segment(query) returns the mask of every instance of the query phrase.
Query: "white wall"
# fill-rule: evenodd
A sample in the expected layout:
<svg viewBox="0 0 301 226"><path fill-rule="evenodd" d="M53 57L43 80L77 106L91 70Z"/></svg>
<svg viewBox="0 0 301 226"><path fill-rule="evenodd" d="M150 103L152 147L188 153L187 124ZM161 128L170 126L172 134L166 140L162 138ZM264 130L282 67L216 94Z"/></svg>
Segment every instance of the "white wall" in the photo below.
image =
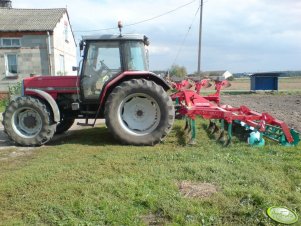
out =
<svg viewBox="0 0 301 226"><path fill-rule="evenodd" d="M77 65L76 49L76 45L72 33L70 23L68 19L67 13L65 13L59 22L54 30L53 35L53 49L52 47L53 51L52 53L54 57L53 70L52 74L54 75L58 75L61 73L67 75L76 75L76 72L72 71L72 67ZM64 56L64 60L65 64L64 71L61 71L61 57L60 55ZM67 25L68 33L68 38L66 41L65 36L65 25Z"/></svg>

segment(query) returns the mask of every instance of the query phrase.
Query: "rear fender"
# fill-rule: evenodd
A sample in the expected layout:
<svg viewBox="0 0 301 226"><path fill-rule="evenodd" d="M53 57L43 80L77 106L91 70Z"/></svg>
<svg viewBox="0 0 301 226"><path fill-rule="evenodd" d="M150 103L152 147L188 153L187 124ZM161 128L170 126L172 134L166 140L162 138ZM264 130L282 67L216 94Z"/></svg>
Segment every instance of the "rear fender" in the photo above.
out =
<svg viewBox="0 0 301 226"><path fill-rule="evenodd" d="M27 88L26 91L37 95L44 98L48 103L50 106L53 113L54 118L54 122L56 122L56 123L60 121L60 113L59 108L56 102L52 96L46 92L42 90L36 89Z"/></svg>
<svg viewBox="0 0 301 226"><path fill-rule="evenodd" d="M169 90L171 87L166 83L167 82L155 74L151 72L145 71L127 71L111 80L108 81L105 85L102 91L100 98L100 106L102 106L103 107L106 100L106 99L113 89L121 83L132 79L144 79L152 81L161 86L162 86L165 91Z"/></svg>

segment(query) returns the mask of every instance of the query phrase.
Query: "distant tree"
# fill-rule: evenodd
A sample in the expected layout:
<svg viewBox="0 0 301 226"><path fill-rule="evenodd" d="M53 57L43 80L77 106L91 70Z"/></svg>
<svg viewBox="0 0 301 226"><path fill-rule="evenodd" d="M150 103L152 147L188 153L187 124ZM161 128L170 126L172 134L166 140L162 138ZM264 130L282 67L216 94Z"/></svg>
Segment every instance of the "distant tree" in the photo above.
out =
<svg viewBox="0 0 301 226"><path fill-rule="evenodd" d="M172 65L169 71L170 75L172 76L181 77L185 77L187 75L187 71L185 67L183 66L176 65Z"/></svg>

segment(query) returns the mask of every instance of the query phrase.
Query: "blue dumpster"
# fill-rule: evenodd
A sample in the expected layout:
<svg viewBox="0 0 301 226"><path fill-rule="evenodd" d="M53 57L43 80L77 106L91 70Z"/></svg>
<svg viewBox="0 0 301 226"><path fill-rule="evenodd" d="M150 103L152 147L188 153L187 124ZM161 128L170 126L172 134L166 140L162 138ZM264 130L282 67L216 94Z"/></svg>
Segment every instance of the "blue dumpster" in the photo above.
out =
<svg viewBox="0 0 301 226"><path fill-rule="evenodd" d="M267 73L256 73L252 75L251 76L251 89L252 91L263 90L274 90L278 91L278 77L282 74L280 73L273 72L269 72Z"/></svg>

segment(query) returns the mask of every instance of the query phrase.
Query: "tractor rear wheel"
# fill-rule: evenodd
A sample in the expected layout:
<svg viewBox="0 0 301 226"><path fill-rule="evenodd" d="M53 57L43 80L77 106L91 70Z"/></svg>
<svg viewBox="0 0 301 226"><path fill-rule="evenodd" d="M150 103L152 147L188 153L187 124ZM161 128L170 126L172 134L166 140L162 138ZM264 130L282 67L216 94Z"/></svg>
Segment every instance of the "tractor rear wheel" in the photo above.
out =
<svg viewBox="0 0 301 226"><path fill-rule="evenodd" d="M162 87L151 81L143 79L131 79L133 80L123 82L112 91L106 102L105 109L105 113L106 125L115 138L125 144L140 145L154 145L159 142L168 134L172 127L174 119L174 108L172 100Z"/></svg>
<svg viewBox="0 0 301 226"><path fill-rule="evenodd" d="M52 120L51 113L48 107L37 98L27 96L23 96L16 99L10 102L5 111L3 115L3 120L4 130L11 139L18 144L24 146L39 146L49 141L53 136L55 131L56 125Z"/></svg>

